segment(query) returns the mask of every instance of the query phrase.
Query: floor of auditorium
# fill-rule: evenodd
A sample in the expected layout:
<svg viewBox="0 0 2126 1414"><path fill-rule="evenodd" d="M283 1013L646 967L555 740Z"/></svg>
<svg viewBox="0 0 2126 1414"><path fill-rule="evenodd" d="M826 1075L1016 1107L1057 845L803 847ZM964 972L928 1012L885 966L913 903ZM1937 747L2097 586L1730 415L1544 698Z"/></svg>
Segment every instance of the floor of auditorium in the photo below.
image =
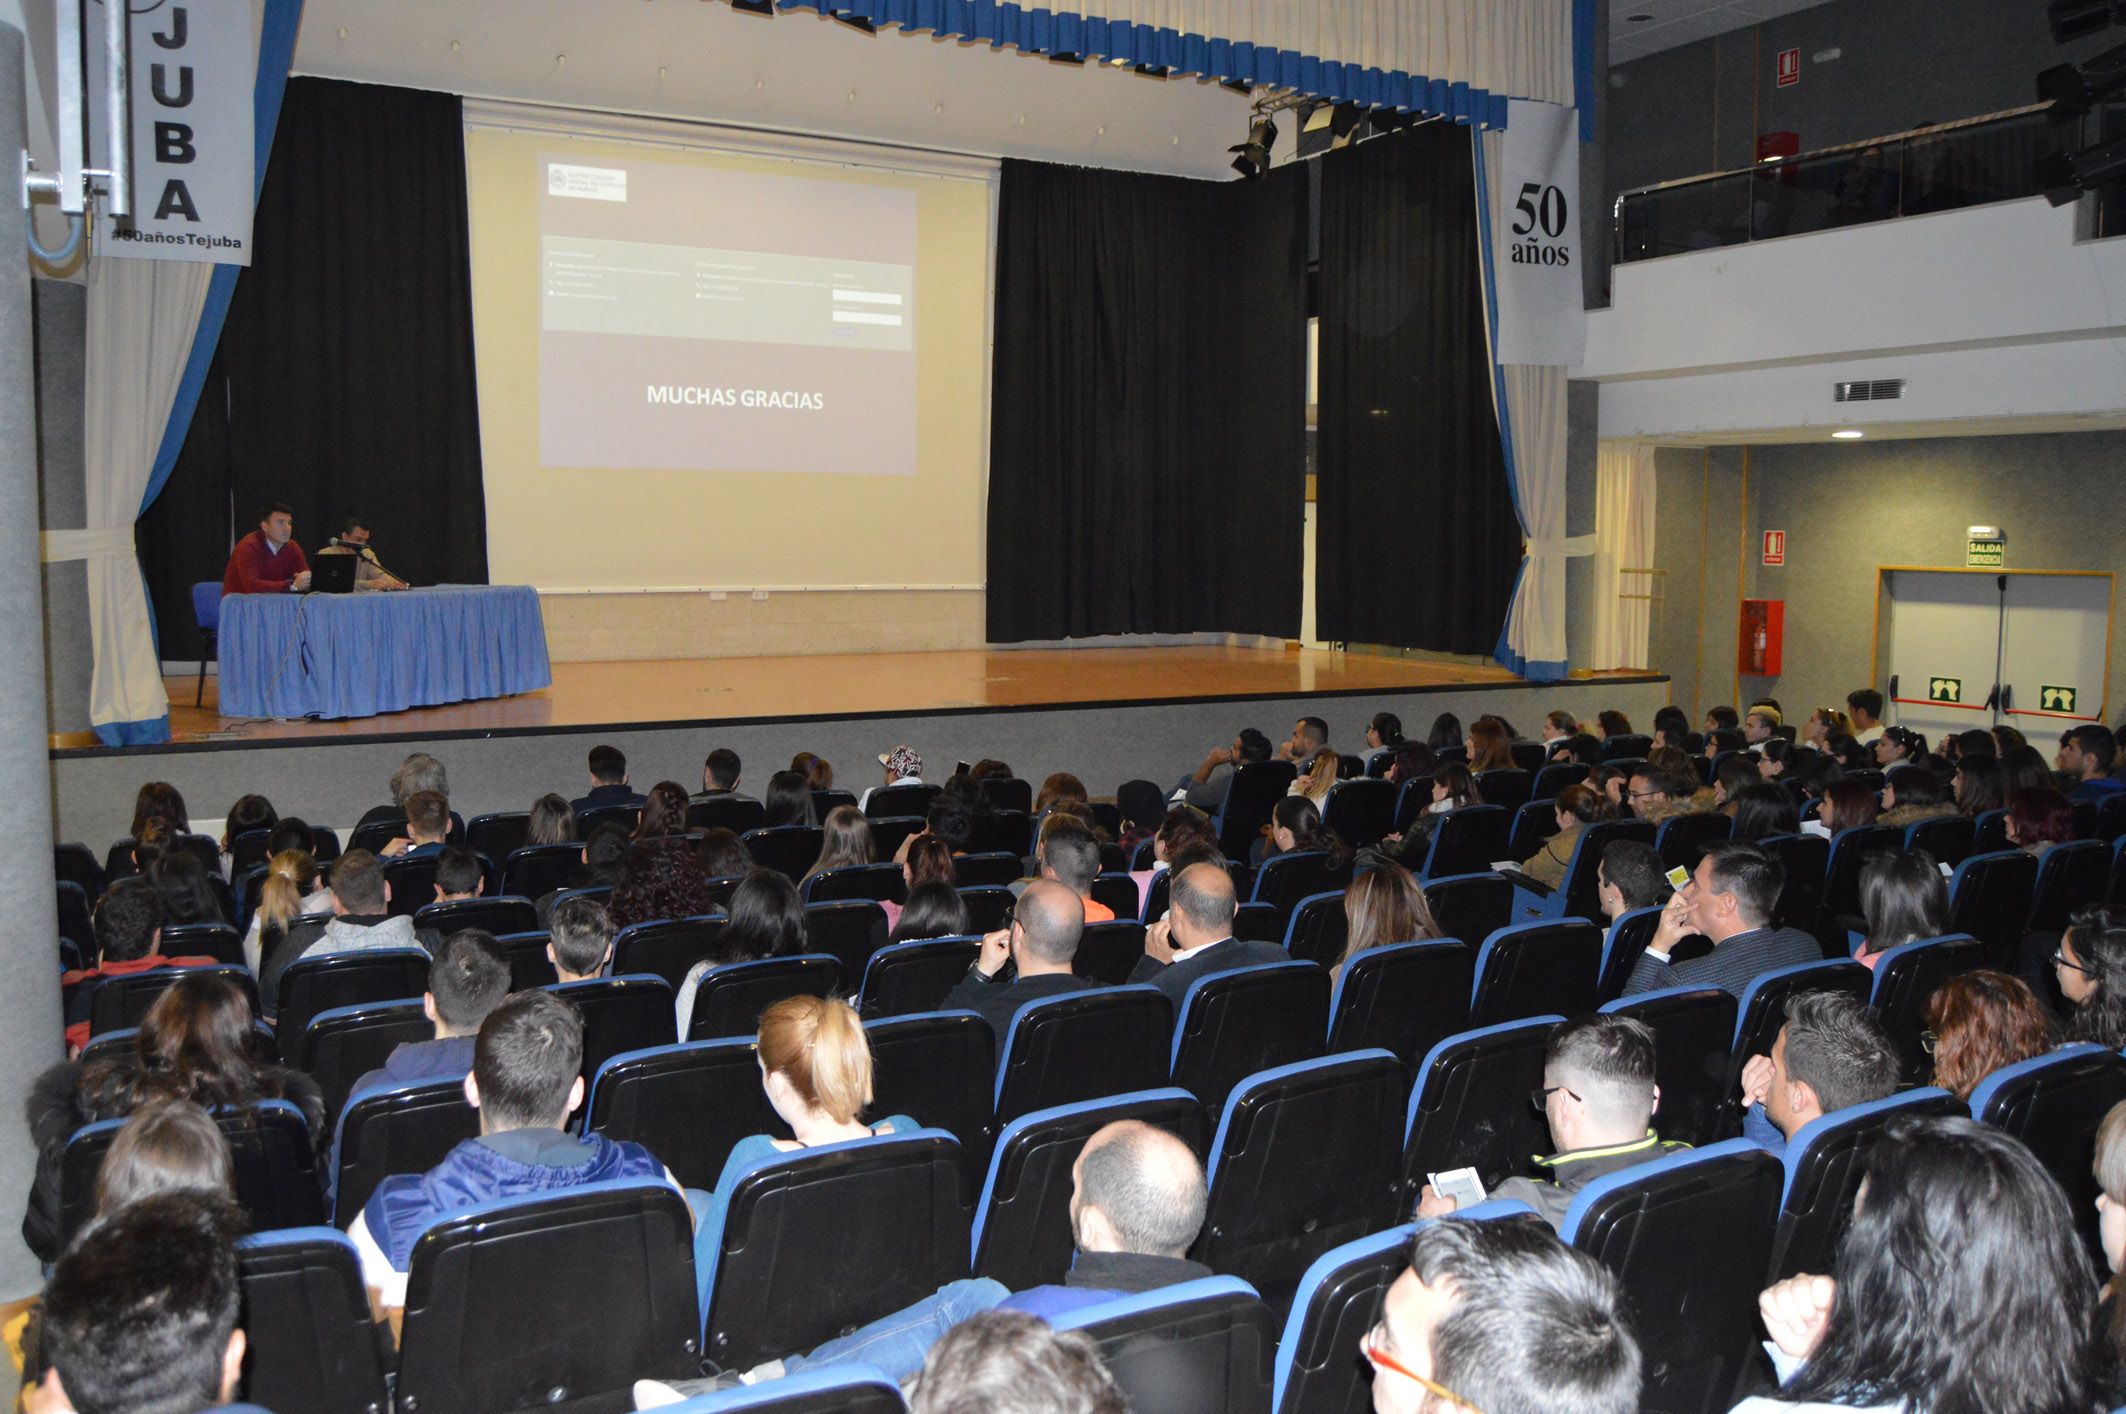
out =
<svg viewBox="0 0 2126 1414"><path fill-rule="evenodd" d="M215 678L207 678L202 706L192 706L198 679L188 674L168 677L173 742L344 741L379 735L515 734L575 728L673 726L837 716L978 711L1461 689L1523 680L1495 666L1317 650L1283 650L1231 647L1172 647L1039 650L982 650L554 664L552 687L517 697L425 708L352 721L243 720L219 715ZM1620 681L1642 680L1646 674L1602 675Z"/></svg>

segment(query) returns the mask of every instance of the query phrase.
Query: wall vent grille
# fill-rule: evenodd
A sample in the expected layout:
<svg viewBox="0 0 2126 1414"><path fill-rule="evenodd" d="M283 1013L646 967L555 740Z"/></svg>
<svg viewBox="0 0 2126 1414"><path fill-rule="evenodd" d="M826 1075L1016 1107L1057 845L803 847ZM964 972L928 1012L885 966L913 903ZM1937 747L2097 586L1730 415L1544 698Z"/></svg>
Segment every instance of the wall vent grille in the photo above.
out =
<svg viewBox="0 0 2126 1414"><path fill-rule="evenodd" d="M1840 404L1862 402L1875 402L1902 399L1907 380L1899 378L1867 381L1846 381L1834 383L1834 401Z"/></svg>

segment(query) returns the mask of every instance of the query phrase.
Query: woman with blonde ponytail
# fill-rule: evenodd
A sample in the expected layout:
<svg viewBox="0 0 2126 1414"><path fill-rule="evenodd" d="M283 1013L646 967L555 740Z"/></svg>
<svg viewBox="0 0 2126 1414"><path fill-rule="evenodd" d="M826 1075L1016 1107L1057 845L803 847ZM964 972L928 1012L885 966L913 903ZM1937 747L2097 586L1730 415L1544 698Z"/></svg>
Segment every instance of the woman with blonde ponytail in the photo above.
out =
<svg viewBox="0 0 2126 1414"><path fill-rule="evenodd" d="M319 868L310 853L290 849L272 856L259 888L259 897L243 944L246 963L256 975L289 927L304 917L331 913L331 890L322 886Z"/></svg>

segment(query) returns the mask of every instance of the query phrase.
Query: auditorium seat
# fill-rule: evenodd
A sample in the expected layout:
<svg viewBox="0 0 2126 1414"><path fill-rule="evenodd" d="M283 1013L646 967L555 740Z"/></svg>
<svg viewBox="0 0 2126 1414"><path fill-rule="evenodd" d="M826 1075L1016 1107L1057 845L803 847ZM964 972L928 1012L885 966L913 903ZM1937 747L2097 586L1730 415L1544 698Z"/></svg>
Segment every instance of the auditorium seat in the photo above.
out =
<svg viewBox="0 0 2126 1414"><path fill-rule="evenodd" d="M1654 1031L1658 1104L1652 1123L1663 1139L1701 1146L1729 1136L1732 1119L1727 1101L1730 1058L1738 1006L1733 995L1719 988L1672 988L1640 994L1601 1005L1599 1011L1638 1019Z"/></svg>
<svg viewBox="0 0 2126 1414"><path fill-rule="evenodd" d="M747 833L740 838L756 865L782 874L794 884L800 882L821 853L823 833L818 827L793 825L762 828Z"/></svg>
<svg viewBox="0 0 2126 1414"><path fill-rule="evenodd" d="M1284 917L1275 905L1263 902L1245 902L1237 905L1233 925L1233 937L1250 941L1277 942L1282 938L1286 924Z"/></svg>
<svg viewBox="0 0 2126 1414"><path fill-rule="evenodd" d="M753 1041L747 1036L658 1046L616 1054L601 1065L590 1085L584 1111L586 1131L642 1145L661 1160L684 1187L712 1191L730 1151L739 1140L754 1134L790 1138L788 1127L768 1102Z"/></svg>
<svg viewBox="0 0 2126 1414"><path fill-rule="evenodd" d="M1871 1002L1885 1031L1904 1057L1906 1083L1920 1083L1931 1076L1932 1063L1922 1046L1927 1003L1938 988L1960 974L1982 967L1985 961L1983 944L1965 936L1948 936L1909 943L1885 950L1873 968Z"/></svg>
<svg viewBox="0 0 2126 1414"><path fill-rule="evenodd" d="M511 852L504 861L501 890L504 894L537 899L555 890L571 887L582 878L584 845L575 843L524 846Z"/></svg>
<svg viewBox="0 0 2126 1414"><path fill-rule="evenodd" d="M1395 832L1405 834L1433 802L1434 775L1408 777L1398 782L1395 809Z"/></svg>
<svg viewBox="0 0 2126 1414"><path fill-rule="evenodd" d="M821 903L844 900L881 901L901 901L906 893L900 865L890 862L890 855L887 863L849 865L823 871L805 880L801 892L805 903Z"/></svg>
<svg viewBox="0 0 2126 1414"><path fill-rule="evenodd" d="M1124 984L1144 954L1145 925L1126 915L1116 920L1085 925L1073 962L1073 974L1110 986Z"/></svg>
<svg viewBox="0 0 2126 1414"><path fill-rule="evenodd" d="M684 1039L695 1041L756 1034L760 1015L775 1002L794 996L833 996L840 982L839 964L831 955L810 953L752 960L711 968L698 981ZM675 1039L670 1035L638 1044L662 1044ZM673 1003L667 990L667 1007Z"/></svg>
<svg viewBox="0 0 2126 1414"><path fill-rule="evenodd" d="M767 1359L812 1348L861 1324L891 1314L968 1275L971 1197L963 1153L950 1134L928 1129L761 1156L732 1175L723 1223L701 1233L705 1267L696 1276L703 1292L704 1356L721 1370L745 1370Z"/></svg>
<svg viewBox="0 0 2126 1414"><path fill-rule="evenodd" d="M519 991L550 985L558 981L558 973L546 953L551 938L545 930L540 930L497 937L509 959L511 968L511 991Z"/></svg>
<svg viewBox="0 0 2126 1414"><path fill-rule="evenodd" d="M1603 938L1601 931L1583 919L1516 924L1498 930L1487 937L1476 955L1474 984L1470 1004L1470 1025L1478 1027L1549 1013L1575 1016L1594 1009Z"/></svg>
<svg viewBox="0 0 2126 1414"><path fill-rule="evenodd" d="M1999 809L1984 812L1973 818L1974 832L1970 853L1979 854L2010 851L2015 848L2007 839L2006 833L2007 809Z"/></svg>
<svg viewBox="0 0 2126 1414"><path fill-rule="evenodd" d="M403 810L399 809L392 817L371 820L357 826L350 835L347 846L348 850L365 850L381 856L383 849L395 839L408 837L408 825Z"/></svg>
<svg viewBox="0 0 2126 1414"><path fill-rule="evenodd" d="M980 887L962 887L957 890L967 909L969 932L978 935L983 934L1005 927L1016 901L1009 888L984 886Z"/></svg>
<svg viewBox="0 0 2126 1414"><path fill-rule="evenodd" d="M755 1384L698 1396L668 1407L672 1414L722 1414L748 1410L750 1414L897 1414L907 1408L895 1381L871 1365L850 1362L801 1371Z"/></svg>
<svg viewBox="0 0 2126 1414"><path fill-rule="evenodd" d="M1656 833L1655 845L1664 868L1681 868L1693 873L1710 845L1726 840L1732 835L1733 818L1717 811L1693 812L1671 816L1660 823Z"/></svg>
<svg viewBox="0 0 2126 1414"><path fill-rule="evenodd" d="M1968 1107L1973 1116L2022 1140L2059 1182L2100 1271L2105 1267L2095 1203L2098 1191L2091 1168L2096 1129L2107 1112L2126 1095L2126 1064L2118 1053L2092 1044L2073 1044L1993 1072L1973 1090Z"/></svg>
<svg viewBox="0 0 2126 1414"><path fill-rule="evenodd" d="M291 1051L304 1057L304 1068L323 1090L327 1123L338 1113L359 1078L382 1066L399 1044L433 1040L435 1032L419 998L338 1007L313 1015L300 1038L291 1036Z"/></svg>
<svg viewBox="0 0 2126 1414"><path fill-rule="evenodd" d="M1598 1000L1604 1002L1620 998L1638 959L1657 931L1663 907L1659 904L1629 911L1618 917L1605 932L1601 967L1597 989Z"/></svg>
<svg viewBox="0 0 2126 1414"><path fill-rule="evenodd" d="M142 972L94 979L78 985L90 986L90 1033L93 1037L108 1031L137 1027L162 993L182 977L207 973L226 978L243 989L256 1017L258 1013L258 995L255 981L246 967L219 966L211 968L158 967Z"/></svg>
<svg viewBox="0 0 2126 1414"><path fill-rule="evenodd" d="M1375 1047L1394 1053L1406 1066L1414 1067L1441 1039L1469 1028L1466 1001L1472 985L1474 954L1454 938L1386 945L1363 951L1351 960L1334 984L1327 1051L1333 1054Z"/></svg>
<svg viewBox="0 0 2126 1414"><path fill-rule="evenodd" d="M834 788L815 789L810 792L814 807L815 818L822 820L834 809L844 805L854 808L857 803L857 794L852 791Z"/></svg>
<svg viewBox="0 0 2126 1414"><path fill-rule="evenodd" d="M1599 924L1606 921L1599 906L1599 865L1603 854L1610 845L1624 840L1653 845L1656 827L1649 822L1632 819L1603 821L1584 826L1580 832L1561 887L1547 901L1547 917L1576 918Z"/></svg>
<svg viewBox="0 0 2126 1414"><path fill-rule="evenodd" d="M1905 829L1904 846L1907 850L1921 850L1929 854L1936 863L1953 867L1970 853L1974 829L1972 820L1969 816L1949 815L1916 822Z"/></svg>
<svg viewBox="0 0 2126 1414"><path fill-rule="evenodd" d="M765 826L765 806L760 800L732 795L720 795L689 803L685 818L687 829L703 831L720 827L740 836ZM818 817L824 820L827 810L821 809Z"/></svg>
<svg viewBox="0 0 2126 1414"><path fill-rule="evenodd" d="M1556 802L1531 800L1514 809L1504 859L1522 862L1532 859L1548 840L1558 833Z"/></svg>
<svg viewBox="0 0 2126 1414"><path fill-rule="evenodd" d="M575 1006L581 1015L584 1029L581 1075L588 1081L606 1059L623 1052L672 1043L675 1039L673 988L656 976L618 974L605 978L555 983L544 989ZM700 1013L698 992L696 1014Z"/></svg>
<svg viewBox="0 0 2126 1414"><path fill-rule="evenodd" d="M1392 1053L1366 1050L1267 1069L1239 1081L1226 1101L1209 1157L1207 1218L1191 1255L1214 1270L1246 1279L1275 1311L1282 1312L1305 1269L1327 1249L1393 1223L1399 1210L1400 1127L1408 1073Z"/></svg>
<svg viewBox="0 0 2126 1414"><path fill-rule="evenodd" d="M991 810L1009 810L1030 814L1035 794L1029 781L1013 777L992 777L978 782L979 795Z"/></svg>
<svg viewBox="0 0 2126 1414"><path fill-rule="evenodd" d="M394 1396L399 1410L495 1414L537 1407L621 1408L636 1378L675 1378L696 1375L698 1353L691 1221L686 1200L667 1184L628 1179L484 1203L434 1223L413 1247Z"/></svg>
<svg viewBox="0 0 2126 1414"><path fill-rule="evenodd" d="M2038 874L2038 860L2020 850L2012 848L1990 853L1974 852L1954 868L1950 883L1950 930L1978 939L1985 947L1988 967L2013 972L2031 914Z"/></svg>
<svg viewBox="0 0 2126 1414"><path fill-rule="evenodd" d="M897 855L906 840L923 832L927 827L926 817L919 816L897 816L872 819L870 823L875 857L891 860Z"/></svg>
<svg viewBox="0 0 2126 1414"><path fill-rule="evenodd" d="M1240 764L1231 777L1224 808L1211 820L1221 852L1230 860L1247 860L1277 802L1286 797L1297 770L1291 762L1272 760Z"/></svg>
<svg viewBox="0 0 2126 1414"><path fill-rule="evenodd" d="M473 817L467 824L465 838L467 848L492 860L506 860L510 854L525 844L529 826L529 813L522 811L484 813Z"/></svg>
<svg viewBox="0 0 2126 1414"><path fill-rule="evenodd" d="M2126 908L2126 836L2114 843L2110 879L2106 900L2107 906L2113 908Z"/></svg>
<svg viewBox="0 0 2126 1414"><path fill-rule="evenodd" d="M911 1117L924 1127L943 1130L957 1138L973 1174L986 1164L995 1129L993 1099L997 1046L994 1030L977 1012L953 1010L886 1018L864 1024L872 1059L874 1097L864 1114L872 1122L895 1114Z"/></svg>
<svg viewBox="0 0 2126 1414"><path fill-rule="evenodd" d="M1311 963L1279 962L1231 969L1201 976L1188 987L1178 1012L1172 1040L1171 1069L1173 1084L1196 1095L1210 1113L1220 1112L1234 1087L1254 1073L1320 1056L1324 1050L1328 1019L1329 981L1325 970Z"/></svg>
<svg viewBox="0 0 2126 1414"><path fill-rule="evenodd" d="M272 832L267 829L254 829L234 835L229 842L229 873L232 878L242 872L265 865Z"/></svg>
<svg viewBox="0 0 2126 1414"><path fill-rule="evenodd" d="M1565 1018L1551 1015L1480 1028L1452 1035L1435 1045L1418 1067L1405 1117L1403 1173L1404 1200L1413 1205L1431 1173L1474 1166L1488 1191L1506 1177L1524 1172L1533 1156L1550 1152L1547 1120L1528 1103L1528 1095L1542 1087L1544 1060L1551 1033Z"/></svg>
<svg viewBox="0 0 2126 1414"><path fill-rule="evenodd" d="M550 909L563 903L581 899L597 903L603 906L609 905L614 886L610 884L593 884L563 889L555 894Z"/></svg>
<svg viewBox="0 0 2126 1414"><path fill-rule="evenodd" d="M1323 804L1322 818L1324 827L1334 832L1349 847L1357 849L1376 844L1393 830L1397 787L1383 780L1353 779L1332 786Z"/></svg>
<svg viewBox="0 0 2126 1414"><path fill-rule="evenodd" d="M1344 871L1332 870L1327 851L1289 851L1267 859L1256 872L1249 901L1270 904L1278 910L1280 920L1288 918L1293 907L1305 897L1339 887L1348 882L1348 865Z"/></svg>
<svg viewBox="0 0 2126 1414"><path fill-rule="evenodd" d="M807 951L833 956L838 962L841 979L862 979L872 955L884 946L889 932L885 912L879 903L863 898L846 898L833 901L808 903L803 907Z"/></svg>
<svg viewBox="0 0 2126 1414"><path fill-rule="evenodd" d="M1053 1324L1060 1331L1081 1331L1093 1341L1103 1361L1135 1410L1172 1414L1268 1414L1277 1331L1270 1309L1246 1282L1232 1276L1215 1276L1086 1306L1060 1316Z"/></svg>
<svg viewBox="0 0 2126 1414"><path fill-rule="evenodd" d="M1861 869L1869 857L1882 852L1900 850L1904 844L1902 831L1892 826L1864 825L1839 831L1831 840L1822 910L1833 920L1827 926L1834 931L1842 925L1836 920L1860 918L1859 881Z"/></svg>
<svg viewBox="0 0 2126 1414"><path fill-rule="evenodd" d="M196 922L184 924L172 924L162 927L159 951L163 956L205 956L227 965L244 965L241 934L231 925L214 922Z"/></svg>
<svg viewBox="0 0 2126 1414"><path fill-rule="evenodd" d="M382 861L382 871L389 895L387 911L390 916L411 916L436 900L435 883L437 856L430 855L416 858L387 858Z"/></svg>
<svg viewBox="0 0 2126 1414"><path fill-rule="evenodd" d="M92 916L92 899L79 884L62 880L56 885L56 926L61 945L62 965L67 971L93 966L99 952L94 936Z"/></svg>
<svg viewBox="0 0 2126 1414"><path fill-rule="evenodd" d="M247 1215L253 1231L316 1225L324 1221L323 1192L312 1141L301 1109L289 1101L271 1098L240 1109L219 1109L213 1117L232 1151L237 1203ZM95 1185L107 1153L126 1121L116 1118L85 1125L67 1138L61 1155L59 1186L59 1229L62 1248L96 1214Z"/></svg>
<svg viewBox="0 0 2126 1414"><path fill-rule="evenodd" d="M1502 876L1489 871L1443 877L1422 882L1424 897L1443 936L1463 940L1480 940L1513 922L1514 886Z"/></svg>
<svg viewBox="0 0 2126 1414"><path fill-rule="evenodd" d="M1166 1086L1169 1075L1170 1039L1174 1029L1171 1004L1160 990L1142 984L1066 994L1037 1000L1019 1009L999 1051L993 1110L999 1126L1027 1113L1066 1104Z"/></svg>
<svg viewBox="0 0 2126 1414"><path fill-rule="evenodd" d="M2108 895L2112 852L2109 845L2092 840L2079 840L2054 846L2040 861L2028 925L2028 931L2055 934L2064 932L2073 913L2102 904Z"/></svg>
<svg viewBox="0 0 2126 1414"><path fill-rule="evenodd" d="M979 938L949 937L889 944L873 954L864 972L858 1004L861 1015L867 1019L933 1010L979 958Z"/></svg>
<svg viewBox="0 0 2126 1414"><path fill-rule="evenodd" d="M1479 799L1486 804L1497 805L1513 811L1530 802L1533 782L1532 772L1517 767L1489 769L1473 773Z"/></svg>
<svg viewBox="0 0 2126 1414"><path fill-rule="evenodd" d="M100 897L106 885L103 868L94 852L86 845L74 841L54 845L54 868L56 881L63 884L70 883L80 888L86 897L92 901Z"/></svg>
<svg viewBox="0 0 2126 1414"><path fill-rule="evenodd" d="M1850 1223L1855 1199L1874 1146L1890 1122L1901 1115L1967 1117L1966 1107L1940 1088L1922 1086L1881 1100L1848 1106L1810 1121L1787 1145L1783 1160L1783 1194L1766 1285L1803 1273L1827 1274L1833 1270L1838 1244Z"/></svg>
<svg viewBox="0 0 2126 1414"><path fill-rule="evenodd" d="M1795 928L1813 933L1817 931L1823 908L1824 891L1829 865L1829 841L1817 835L1799 833L1766 837L1757 843L1783 866L1785 876L1774 917L1774 926Z"/></svg>
<svg viewBox="0 0 2126 1414"><path fill-rule="evenodd" d="M953 860L958 885L963 887L1006 886L1025 875L1023 857L1007 851L992 851L959 856ZM1136 916L1134 907L1130 916Z"/></svg>
<svg viewBox="0 0 2126 1414"><path fill-rule="evenodd" d="M1565 786L1584 782L1591 771L1589 767L1576 761L1546 763L1535 772L1530 798L1534 801L1554 800Z"/></svg>
<svg viewBox="0 0 2126 1414"><path fill-rule="evenodd" d="M459 1142L479 1136L479 1113L466 1102L462 1079L442 1079L354 1091L337 1119L329 1155L332 1221L336 1227L347 1228L383 1178L396 1174L423 1173L438 1164Z"/></svg>
<svg viewBox="0 0 2126 1414"><path fill-rule="evenodd" d="M1637 733L1624 733L1608 736L1603 743L1603 760L1612 764L1628 760L1642 760L1651 752L1653 745L1651 735Z"/></svg>
<svg viewBox="0 0 2126 1414"><path fill-rule="evenodd" d="M996 810L990 814L986 835L974 842L984 853L1005 853L1022 860L1032 853L1034 841L1034 825L1030 812L1011 810Z"/></svg>
<svg viewBox="0 0 2126 1414"><path fill-rule="evenodd" d="M1117 919L1135 919L1140 906L1139 890L1135 879L1125 872L1102 872L1093 879L1089 892L1092 900L1107 907Z"/></svg>
<svg viewBox="0 0 2126 1414"><path fill-rule="evenodd" d="M2097 801L2097 827L2093 838L2109 845L2126 836L2126 795L2115 792Z"/></svg>
<svg viewBox="0 0 2126 1414"><path fill-rule="evenodd" d="M1753 1143L1738 1139L1649 1161L1597 1178L1577 1194L1559 1226L1564 1241L1596 1258L1620 1280L1645 1362L1643 1409L1713 1411L1730 1407L1743 1369L1759 1357L1758 1297L1769 1265L1784 1172L1779 1162Z"/></svg>
<svg viewBox="0 0 2126 1414"><path fill-rule="evenodd" d="M660 919L633 924L619 930L613 940L611 970L613 975L644 974L663 978L676 992L693 966L710 958L727 921L720 915L703 915L680 919Z"/></svg>
<svg viewBox="0 0 2126 1414"><path fill-rule="evenodd" d="M1286 951L1294 960L1312 962L1326 968L1340 962L1348 942L1348 923L1343 904L1344 890L1337 889L1313 894L1297 900L1290 910L1283 941Z"/></svg>
<svg viewBox="0 0 2126 1414"><path fill-rule="evenodd" d="M1739 1084L1740 1069L1753 1056L1768 1055L1784 1023L1787 1000L1795 994L1812 991L1840 991L1865 1004L1869 1000L1875 975L1858 962L1843 960L1798 964L1771 969L1757 976L1743 989L1732 1046L1732 1074Z"/></svg>
<svg viewBox="0 0 2126 1414"><path fill-rule="evenodd" d="M1495 805L1470 805L1439 816L1420 877L1427 880L1484 871L1505 858L1512 816L1506 808Z"/></svg>
<svg viewBox="0 0 2126 1414"><path fill-rule="evenodd" d="M1011 1121L997 1137L975 1213L972 1237L974 1275L995 1279L1014 1292L1064 1281L1076 1253L1071 1210L1075 1162L1088 1137L1108 1124L1128 1120L1144 1122L1184 1140L1201 1160L1208 1153L1209 1124L1201 1104L1182 1089L1164 1087L1032 1111Z"/></svg>
<svg viewBox="0 0 2126 1414"><path fill-rule="evenodd" d="M288 965L281 976L275 1027L287 1064L306 1070L308 1058L301 1047L311 1018L329 1010L369 1003L419 999L428 991L429 955L420 948L390 948L302 957Z"/></svg>
<svg viewBox="0 0 2126 1414"><path fill-rule="evenodd" d="M864 801L862 810L867 819L874 821L891 818L925 818L941 787L922 783L909 783L878 787L872 790Z"/></svg>
<svg viewBox="0 0 2126 1414"><path fill-rule="evenodd" d="M445 937L460 930L475 929L499 936L536 930L539 926L534 902L528 898L504 895L429 903L415 913L415 926Z"/></svg>
<svg viewBox="0 0 2126 1414"><path fill-rule="evenodd" d="M586 841L601 828L612 826L620 828L632 835L640 822L643 807L637 805L616 804L591 807L576 813L576 833Z"/></svg>
<svg viewBox="0 0 2126 1414"><path fill-rule="evenodd" d="M237 1398L262 1408L312 1411L316 1414L384 1414L390 1407L383 1336L372 1318L356 1250L348 1235L331 1227L309 1226L245 1235L236 1242L241 1303L238 1324L246 1336L246 1359Z"/></svg>

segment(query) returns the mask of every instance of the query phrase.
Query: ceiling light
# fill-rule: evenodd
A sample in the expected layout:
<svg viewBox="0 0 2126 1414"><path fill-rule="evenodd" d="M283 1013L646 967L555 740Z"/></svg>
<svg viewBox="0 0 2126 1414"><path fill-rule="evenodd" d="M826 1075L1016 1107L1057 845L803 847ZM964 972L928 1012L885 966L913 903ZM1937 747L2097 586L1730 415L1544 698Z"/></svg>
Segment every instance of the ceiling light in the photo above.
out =
<svg viewBox="0 0 2126 1414"><path fill-rule="evenodd" d="M1838 440L1858 440L1865 436L1864 430L1856 429L1842 429L1833 432L1831 436Z"/></svg>

